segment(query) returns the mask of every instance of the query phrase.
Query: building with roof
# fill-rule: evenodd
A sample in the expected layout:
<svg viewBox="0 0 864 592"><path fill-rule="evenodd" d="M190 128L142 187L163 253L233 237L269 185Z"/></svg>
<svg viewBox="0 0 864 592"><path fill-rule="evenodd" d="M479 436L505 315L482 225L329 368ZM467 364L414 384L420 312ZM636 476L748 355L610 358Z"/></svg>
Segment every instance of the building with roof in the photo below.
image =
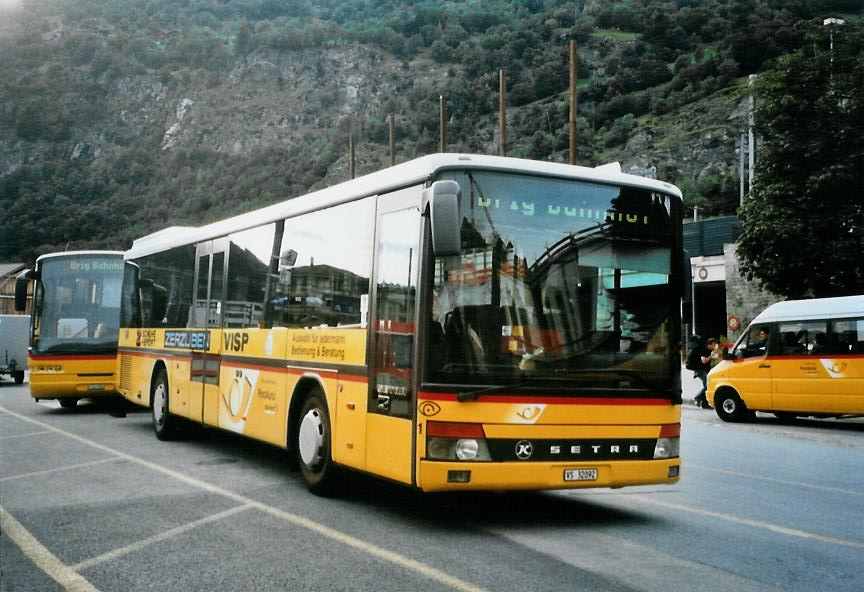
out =
<svg viewBox="0 0 864 592"><path fill-rule="evenodd" d="M30 314L32 298L32 287L28 287L28 299L26 312L20 312L15 310L14 302L15 290L15 284L17 275L27 267L25 263L0 263L0 314Z"/></svg>
<svg viewBox="0 0 864 592"><path fill-rule="evenodd" d="M766 291L755 281L750 281L742 277L736 251L736 242L741 230L741 222L737 216L726 216L685 223L683 229L684 247L690 259L692 278L692 309L686 311L683 320L689 333L696 333L704 337L724 338L731 342L735 341L751 321L766 307L783 299L783 297Z"/></svg>

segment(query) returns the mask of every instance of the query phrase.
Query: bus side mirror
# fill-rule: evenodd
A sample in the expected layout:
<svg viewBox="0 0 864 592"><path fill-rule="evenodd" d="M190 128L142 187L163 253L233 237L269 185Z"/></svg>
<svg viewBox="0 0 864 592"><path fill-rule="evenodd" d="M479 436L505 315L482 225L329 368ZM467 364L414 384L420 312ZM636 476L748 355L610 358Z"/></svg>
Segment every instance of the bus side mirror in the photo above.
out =
<svg viewBox="0 0 864 592"><path fill-rule="evenodd" d="M148 279L140 279L138 285L141 292L141 303L145 319L145 325L151 322L160 323L165 316L167 309L167 289ZM147 319L147 306L149 306L150 317Z"/></svg>
<svg viewBox="0 0 864 592"><path fill-rule="evenodd" d="M152 306L153 314L152 318L158 322L161 322L164 317L165 319L167 308L167 289L161 285L153 284L152 287Z"/></svg>
<svg viewBox="0 0 864 592"><path fill-rule="evenodd" d="M19 273L16 277L15 286L14 307L17 312L24 312L26 309L29 283L31 279L35 279L35 274L32 270L28 269Z"/></svg>
<svg viewBox="0 0 864 592"><path fill-rule="evenodd" d="M444 180L434 182L430 187L424 190L423 201L429 204L431 215L431 225L433 250L436 256L445 256L458 255L461 251L461 239L459 209L459 204L461 189L456 181Z"/></svg>

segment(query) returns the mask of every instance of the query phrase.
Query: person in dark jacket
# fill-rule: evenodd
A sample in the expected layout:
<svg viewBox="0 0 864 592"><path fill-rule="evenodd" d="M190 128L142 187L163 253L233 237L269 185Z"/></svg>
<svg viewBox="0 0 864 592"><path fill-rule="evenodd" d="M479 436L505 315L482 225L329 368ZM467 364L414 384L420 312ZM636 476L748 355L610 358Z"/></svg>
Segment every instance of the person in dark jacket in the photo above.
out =
<svg viewBox="0 0 864 592"><path fill-rule="evenodd" d="M695 377L699 379L701 383L701 388L694 400L695 404L704 409L711 408L706 399L707 381L707 375L710 369L710 362L711 352L708 348L704 340L698 335L693 335L690 339L690 350L687 356L686 363L686 368L694 372Z"/></svg>

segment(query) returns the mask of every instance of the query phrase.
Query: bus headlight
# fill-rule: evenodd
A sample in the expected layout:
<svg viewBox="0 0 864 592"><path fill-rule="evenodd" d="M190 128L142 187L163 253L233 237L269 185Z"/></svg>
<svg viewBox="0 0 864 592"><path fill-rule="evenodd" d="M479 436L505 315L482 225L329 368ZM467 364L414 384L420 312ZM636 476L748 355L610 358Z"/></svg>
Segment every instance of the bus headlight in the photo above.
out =
<svg viewBox="0 0 864 592"><path fill-rule="evenodd" d="M480 424L474 424L450 422L437 422L431 421L426 424L427 439L426 444L426 454L427 458L438 460L485 461L490 461L491 458L483 429Z"/></svg>
<svg viewBox="0 0 864 592"><path fill-rule="evenodd" d="M659 438L656 443L653 459L664 459L678 457L680 450L680 438L675 437L673 438Z"/></svg>
<svg viewBox="0 0 864 592"><path fill-rule="evenodd" d="M678 457L680 452L680 424L665 424L660 427L659 437L656 442L653 459L665 459Z"/></svg>
<svg viewBox="0 0 864 592"><path fill-rule="evenodd" d="M455 449L456 457L460 460L476 460L479 454L480 446L478 441L474 439L460 439L456 442Z"/></svg>

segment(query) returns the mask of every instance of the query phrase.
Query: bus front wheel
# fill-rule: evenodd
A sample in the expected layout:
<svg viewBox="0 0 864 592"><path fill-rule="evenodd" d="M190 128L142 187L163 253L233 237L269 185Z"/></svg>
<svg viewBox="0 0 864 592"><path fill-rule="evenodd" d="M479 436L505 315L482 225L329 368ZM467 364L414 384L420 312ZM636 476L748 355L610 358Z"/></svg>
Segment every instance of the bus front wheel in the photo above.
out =
<svg viewBox="0 0 864 592"><path fill-rule="evenodd" d="M324 395L317 387L308 394L301 408L296 432L296 454L303 478L308 489L318 495L332 495L335 491L338 471L332 459L331 452L332 431Z"/></svg>
<svg viewBox="0 0 864 592"><path fill-rule="evenodd" d="M155 434L158 439L163 441L170 440L176 437L177 431L177 423L179 419L169 414L169 385L166 371L164 368L159 370L152 388L152 420Z"/></svg>
<svg viewBox="0 0 864 592"><path fill-rule="evenodd" d="M734 391L725 390L715 395L714 407L717 414L721 420L728 422L738 422L745 421L753 417L753 413L749 411L744 403Z"/></svg>
<svg viewBox="0 0 864 592"><path fill-rule="evenodd" d="M59 401L60 406L65 409L72 409L76 407L78 402L78 398L60 398Z"/></svg>

